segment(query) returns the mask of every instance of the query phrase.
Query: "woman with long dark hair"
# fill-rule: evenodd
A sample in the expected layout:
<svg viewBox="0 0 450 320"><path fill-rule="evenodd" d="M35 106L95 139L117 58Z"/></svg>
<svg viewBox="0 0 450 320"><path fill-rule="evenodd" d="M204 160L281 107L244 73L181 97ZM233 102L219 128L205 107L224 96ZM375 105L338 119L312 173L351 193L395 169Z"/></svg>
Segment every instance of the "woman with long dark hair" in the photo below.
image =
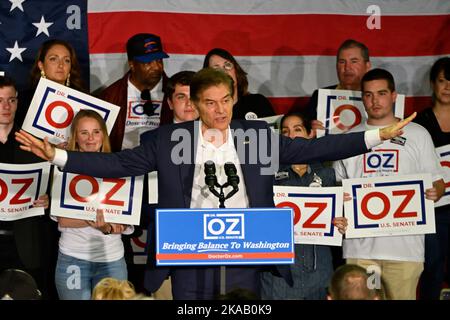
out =
<svg viewBox="0 0 450 320"><path fill-rule="evenodd" d="M276 115L269 100L261 94L253 94L248 91L248 83L247 74L232 55L232 54L224 49L218 48L214 48L207 53L204 60L203 67L209 67L222 70L228 74L234 80L234 94L233 98L234 102L233 113L233 119L245 119L249 120L272 116Z"/></svg>
<svg viewBox="0 0 450 320"><path fill-rule="evenodd" d="M69 42L58 39L52 39L46 41L40 46L30 73L30 87L25 91L20 93L19 107L17 117L20 124L23 122L34 94L40 78L45 78L79 91L87 91L81 77L80 65L79 65L75 50Z"/></svg>

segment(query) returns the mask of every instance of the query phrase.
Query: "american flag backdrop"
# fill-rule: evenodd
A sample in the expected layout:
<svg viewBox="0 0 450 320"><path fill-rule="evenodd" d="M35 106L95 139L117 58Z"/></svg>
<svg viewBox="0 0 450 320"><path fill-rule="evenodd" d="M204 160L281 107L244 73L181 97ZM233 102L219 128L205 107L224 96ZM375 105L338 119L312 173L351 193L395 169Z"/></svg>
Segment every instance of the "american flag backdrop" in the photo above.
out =
<svg viewBox="0 0 450 320"><path fill-rule="evenodd" d="M251 91L261 93L270 98L278 113L285 113L295 104L303 105L314 89L336 83L335 60L336 49L343 40L351 38L364 42L370 49L373 66L386 68L394 74L399 92L407 95L406 113L421 109L429 103L430 90L427 79L430 66L440 56L450 55L450 0L394 0L384 1L320 0L128 0L0 0L0 69L11 75L22 85L28 80L29 69L40 43L50 38L60 38L70 41L75 47L83 68L83 74L90 83L91 91L107 86L123 75L127 69L125 47L126 40L136 32L148 32L160 35L170 58L164 61L166 72L169 76L181 70L197 70L201 67L204 55L213 47L225 48L235 55L248 74Z"/></svg>
<svg viewBox="0 0 450 320"><path fill-rule="evenodd" d="M213 47L221 47L230 51L249 74L249 84L251 92L260 92L271 99L278 113L284 113L295 103L303 104L316 88L337 83L335 67L335 56L337 48L344 39L352 38L363 42L369 47L373 66L386 68L394 74L399 93L406 94L406 114L424 107L429 103L430 89L427 79L429 68L438 57L450 54L450 0L392 0L386 1L344 0L135 0L88 0L88 14L91 82L91 89L110 83L121 76L125 70L124 43L132 33L144 31L159 34L170 57L164 62L168 75L184 69L196 70L201 67L204 55ZM378 14L380 28L369 29Z"/></svg>
<svg viewBox="0 0 450 320"><path fill-rule="evenodd" d="M64 39L70 42L76 50L82 69L82 74L87 84L89 80L89 57L87 31L87 0L0 0L0 71L4 71L6 75L10 76L15 79L20 89L25 89L29 84L30 71L33 64L39 47L44 41L54 38Z"/></svg>

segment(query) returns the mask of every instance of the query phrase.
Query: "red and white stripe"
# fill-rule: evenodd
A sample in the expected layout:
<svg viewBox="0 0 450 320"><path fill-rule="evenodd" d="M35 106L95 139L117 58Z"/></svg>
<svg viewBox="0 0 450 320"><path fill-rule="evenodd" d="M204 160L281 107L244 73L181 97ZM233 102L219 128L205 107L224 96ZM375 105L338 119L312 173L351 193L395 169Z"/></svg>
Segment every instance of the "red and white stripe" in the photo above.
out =
<svg viewBox="0 0 450 320"><path fill-rule="evenodd" d="M404 1L395 0L379 4L381 29L368 30L367 22L370 15L367 9L374 1L341 1L273 0L269 1L253 0L160 0L156 1L90 0L88 4L88 24L92 90L108 85L122 76L127 69L125 43L130 36L139 32L148 32L160 35L165 49L171 57L165 61L166 74L170 75L181 70L198 70L202 65L204 55L213 47L221 47L230 51L248 73L251 92L261 92L271 99L278 113L284 113L295 103L304 104L314 89L336 83L335 60L336 49L344 39L351 38L364 42L369 48L373 67L381 67L390 70L394 75L399 93L407 94L406 113L425 107L429 102L430 90L427 79L430 66L437 58L450 54L450 2L446 0L423 1L419 0Z"/></svg>

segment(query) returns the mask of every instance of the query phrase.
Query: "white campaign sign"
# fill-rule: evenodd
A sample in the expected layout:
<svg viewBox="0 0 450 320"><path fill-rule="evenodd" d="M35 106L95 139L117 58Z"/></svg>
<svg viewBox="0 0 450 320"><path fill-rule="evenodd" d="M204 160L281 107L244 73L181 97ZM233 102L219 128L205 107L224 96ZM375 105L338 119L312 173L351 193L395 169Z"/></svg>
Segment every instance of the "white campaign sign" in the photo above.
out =
<svg viewBox="0 0 450 320"><path fill-rule="evenodd" d="M435 233L434 202L425 198L425 190L432 187L432 179L430 174L419 174L417 175L406 175L366 178L348 179L343 180L344 191L350 194L353 200L344 202L345 216L348 221L348 227L346 233L346 238L353 238L420 234Z"/></svg>
<svg viewBox="0 0 450 320"><path fill-rule="evenodd" d="M47 189L50 167L49 162L43 162L32 164L8 164L0 163L0 220L7 221L11 221L39 215L44 215L44 207L32 207L34 200L37 200L40 195L44 195Z"/></svg>
<svg viewBox="0 0 450 320"><path fill-rule="evenodd" d="M302 244L310 244L342 246L342 236L332 222L335 217L342 217L342 209L343 195L341 187L325 187L321 188L288 186L274 186L274 200L276 207L280 208L287 207L292 208L294 212L294 242Z"/></svg>
<svg viewBox="0 0 450 320"><path fill-rule="evenodd" d="M435 149L439 157L442 168L442 171L445 184L445 192L444 194L439 201L435 203L435 206L438 207L450 204L450 145L446 145Z"/></svg>
<svg viewBox="0 0 450 320"><path fill-rule="evenodd" d="M55 169L52 192L51 209L51 215L56 216L88 220L96 220L96 209L103 209L105 221L110 222L134 225L138 225L140 221L143 183L143 176L122 178L96 178L88 176L61 172Z"/></svg>
<svg viewBox="0 0 450 320"><path fill-rule="evenodd" d="M317 117L325 126L325 130L317 130L317 137L319 137L330 134L337 134L344 133L367 120L367 115L361 97L361 91L323 89L319 89L318 94ZM403 119L404 115L404 111L405 95L398 94L395 104L394 111L396 117Z"/></svg>
<svg viewBox="0 0 450 320"><path fill-rule="evenodd" d="M34 95L23 124L22 129L40 138L49 137L49 141L56 144L69 140L70 127L73 118L80 109L89 109L98 112L104 119L109 133L110 133L119 112L120 108L117 106L47 79L41 78Z"/></svg>

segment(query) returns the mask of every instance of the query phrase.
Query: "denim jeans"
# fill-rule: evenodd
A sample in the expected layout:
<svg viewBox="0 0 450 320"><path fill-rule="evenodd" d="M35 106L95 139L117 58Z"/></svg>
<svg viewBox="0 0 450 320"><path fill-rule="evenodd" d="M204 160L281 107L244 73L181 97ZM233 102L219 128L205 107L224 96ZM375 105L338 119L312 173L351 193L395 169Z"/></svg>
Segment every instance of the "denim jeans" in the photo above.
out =
<svg viewBox="0 0 450 320"><path fill-rule="evenodd" d="M59 252L55 275L55 282L59 297L62 300L90 300L92 291L96 284L105 277L112 277L121 280L127 280L127 269L125 260L123 257L117 261L109 262L92 262L65 255Z"/></svg>

